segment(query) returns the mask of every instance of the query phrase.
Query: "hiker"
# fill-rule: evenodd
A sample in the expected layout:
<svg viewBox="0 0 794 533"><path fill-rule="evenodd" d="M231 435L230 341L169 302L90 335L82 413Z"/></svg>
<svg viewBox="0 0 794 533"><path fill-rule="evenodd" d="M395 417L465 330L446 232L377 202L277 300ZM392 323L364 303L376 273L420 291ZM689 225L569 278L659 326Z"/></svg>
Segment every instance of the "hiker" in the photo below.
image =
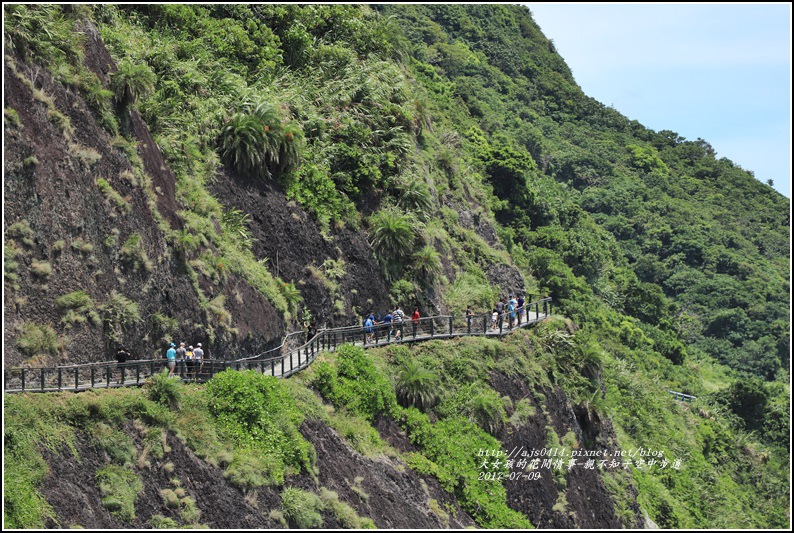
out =
<svg viewBox="0 0 794 533"><path fill-rule="evenodd" d="M384 330L387 334L387 339L391 340L390 339L392 335L392 326L393 316L391 312L387 310L386 314L383 318L382 323L384 326Z"/></svg>
<svg viewBox="0 0 794 533"><path fill-rule="evenodd" d="M364 328L366 336L365 337L365 344L368 342L374 342L374 336L373 338L374 328L374 314L370 314L364 321Z"/></svg>
<svg viewBox="0 0 794 533"><path fill-rule="evenodd" d="M511 329L514 325L516 314L517 301L511 293L508 304L509 320L509 326Z"/></svg>
<svg viewBox="0 0 794 533"><path fill-rule="evenodd" d="M170 347L167 351L166 356L168 363L169 372L168 377L173 377L176 363L176 352L174 343L170 343Z"/></svg>
<svg viewBox="0 0 794 533"><path fill-rule="evenodd" d="M198 343L193 351L194 358L195 362L195 365L197 369L197 373L196 378L201 373L203 369L204 359L204 352L202 348L202 344Z"/></svg>
<svg viewBox="0 0 794 533"><path fill-rule="evenodd" d="M419 323L420 315L418 307L415 307L411 319L412 317L413 332L413 336L416 337L416 333L418 324Z"/></svg>
<svg viewBox="0 0 794 533"><path fill-rule="evenodd" d="M472 306L468 305L466 310L467 328L467 332L471 334L471 329L473 314Z"/></svg>
<svg viewBox="0 0 794 533"><path fill-rule="evenodd" d="M119 346L117 350L116 356L117 364L118 362L117 368L120 373L118 383L123 383L124 373L124 369L126 361L130 358L130 354L122 347L124 346Z"/></svg>
<svg viewBox="0 0 794 533"><path fill-rule="evenodd" d="M401 339L403 323L405 317L404 313L398 304L393 315L394 328L395 332L395 339Z"/></svg>
<svg viewBox="0 0 794 533"><path fill-rule="evenodd" d="M180 375L184 374L185 357L187 351L185 347L185 342L181 342L180 347L176 349L176 359L179 364L180 368Z"/></svg>
<svg viewBox="0 0 794 533"><path fill-rule="evenodd" d="M194 348L191 344L186 351L185 358L186 372L188 379L194 378L195 370Z"/></svg>
<svg viewBox="0 0 794 533"><path fill-rule="evenodd" d="M523 295L519 295L517 302L518 306L518 310L519 324L523 321L524 313L524 309L525 301Z"/></svg>

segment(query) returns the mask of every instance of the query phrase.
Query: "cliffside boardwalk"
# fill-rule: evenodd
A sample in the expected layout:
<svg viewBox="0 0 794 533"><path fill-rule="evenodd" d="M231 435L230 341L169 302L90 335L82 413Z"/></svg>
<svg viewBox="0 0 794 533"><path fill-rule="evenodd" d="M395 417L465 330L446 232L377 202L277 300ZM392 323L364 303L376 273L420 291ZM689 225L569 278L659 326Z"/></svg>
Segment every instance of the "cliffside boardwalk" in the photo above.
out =
<svg viewBox="0 0 794 533"><path fill-rule="evenodd" d="M435 316L375 327L373 342L366 342L366 333L361 326L345 327L320 330L314 337L307 339L304 331L288 334L280 346L254 356L232 360L206 359L196 376L189 376L183 361L178 364L177 372L184 381L205 382L217 373L227 370L255 370L277 377L287 377L309 366L321 352L333 352L342 344L353 344L367 349L395 344L420 342L467 336L503 336L514 330L535 324L551 314L551 298L543 298L525 305L525 313L516 313L516 321L511 326L508 311L499 316L496 327L492 328L491 313L475 315L471 317ZM162 371L165 366L165 359L129 361L125 363L107 362L44 368L12 368L4 370L4 393L31 392L83 391L91 389L141 385L149 377Z"/></svg>

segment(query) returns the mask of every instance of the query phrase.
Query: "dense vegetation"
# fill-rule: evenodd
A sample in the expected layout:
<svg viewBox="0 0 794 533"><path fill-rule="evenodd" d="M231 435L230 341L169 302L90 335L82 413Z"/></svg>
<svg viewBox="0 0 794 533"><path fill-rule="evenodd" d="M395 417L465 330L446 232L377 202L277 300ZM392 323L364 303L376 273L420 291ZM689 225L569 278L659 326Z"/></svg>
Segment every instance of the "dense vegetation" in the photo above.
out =
<svg viewBox="0 0 794 533"><path fill-rule="evenodd" d="M182 231L163 229L201 296L200 275L222 283L228 270L243 277L291 322L303 310L297 285L278 279L252 251L247 214L225 208L209 193L209 184L224 169L254 179L276 180L290 198L312 214L327 239L341 226L365 233L396 301L417 300L459 313L469 302L486 311L501 288L489 284L484 273L491 264L512 264L521 270L529 292L549 294L579 329L545 325L527 342L459 344L454 357L437 345L379 355L374 363L352 349L311 370L311 383L328 402L348 410L328 421L342 434L358 434L360 451L381 445L368 424L381 413L396 420L422 452L407 460L413 468L435 475L484 526L524 527L527 519L507 507L504 494L452 476L448 465L464 466L467 447L496 445L491 434L508 423L507 410L480 373L467 372L477 360L484 371L507 370L499 362L510 361L533 386L561 385L570 397L611 417L623 448L655 448L685 459L685 469L664 475L632 470L642 507L662 527L785 527L789 488L784 466L789 462L789 201L725 158L717 159L707 140L686 140L673 131L653 132L583 94L563 61L523 7L487 5L254 5L162 5L142 6L6 6L5 43L20 59L43 66L90 102L99 121L129 150L128 109L137 106L176 176ZM279 385L252 377L235 377L187 395L208 411L184 427L130 392L99 402L103 414L92 424L115 420L101 403L123 401L119 411L189 436L205 423L219 435L205 454L221 454L220 435L241 446L224 463L229 478L246 487L282 483L291 470L312 470L312 453L297 432L301 417ZM6 506L18 526L41 525L40 497L33 489L44 472L32 443L56 439L38 425L33 440L6 438ZM96 23L119 68L107 88L81 65L80 39L72 25L85 16ZM15 256L23 254L31 230L20 223L5 229L6 282L14 282ZM31 355L48 350L54 334L40 328L23 337ZM202 304L220 325L218 335L232 330L222 300L203 298ZM127 241L119 255L138 270L150 265L136 242ZM692 412L671 406L668 388L700 397ZM62 302L76 320L96 320L78 301L77 293ZM482 219L496 228L499 242L486 240L471 221ZM128 475L122 451L106 483ZM240 411L229 398L241 390L253 409ZM268 422L260 409L272 403L278 419ZM333 284L335 264L325 263L323 276ZM125 496L107 494L123 515ZM90 423L65 412L71 428ZM97 182L122 209L125 200ZM34 431L12 424L6 435ZM36 275L46 277L46 263L37 263ZM14 111L6 108L6 124L13 124ZM463 478L477 472L464 467Z"/></svg>

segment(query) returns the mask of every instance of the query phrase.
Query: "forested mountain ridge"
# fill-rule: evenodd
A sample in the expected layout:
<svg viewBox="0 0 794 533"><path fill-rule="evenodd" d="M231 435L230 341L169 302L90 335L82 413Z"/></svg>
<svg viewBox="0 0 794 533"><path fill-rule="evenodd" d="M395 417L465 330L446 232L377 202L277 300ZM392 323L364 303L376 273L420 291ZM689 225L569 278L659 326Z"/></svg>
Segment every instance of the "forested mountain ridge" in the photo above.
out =
<svg viewBox="0 0 794 533"><path fill-rule="evenodd" d="M586 481L575 472L552 480L557 496L543 504L547 518L533 514L528 487L513 483L475 518L480 525L609 526L638 524L640 507L664 527L782 527L789 484L775 466L788 461L789 280L789 216L787 200L726 159L716 159L706 140L687 141L671 131L653 132L584 95L551 45L521 6L7 6L4 13L5 71L5 366L32 366L108 359L119 342L144 357L159 356L166 339L202 340L219 356L256 352L305 319L329 325L356 323L361 312L417 303L424 313L461 312L469 303L486 312L500 292L549 293L570 321L527 337L528 354L542 359L542 370L522 368L522 386L499 381L516 370L505 364L487 367L491 375L436 375L444 384L442 396L422 406L395 391L403 404L419 406L440 429L427 429L420 413L385 404L350 407L344 416L361 417L384 434L395 430L376 421L385 412L420 450L407 462L413 470L436 478L469 514L478 499L446 476L441 432L466 431L465 419L505 442L533 426L554 428L541 440L587 446L615 438L623 449L646 447L688 459L688 470L660 475L650 472ZM342 407L345 366L331 362L306 380L329 403ZM442 349L392 353L373 371L400 381L416 359L429 370ZM586 488L611 496L615 511L592 522L574 496ZM678 409L666 396L667 387L702 397L697 413ZM181 423L157 417L146 422L178 433ZM305 474L313 469L306 457L285 462ZM232 473L240 462L219 460L220 467ZM560 420L568 401L577 416ZM488 354L492 365L510 358ZM341 430L345 439L366 430ZM498 407L500 394L512 401Z"/></svg>

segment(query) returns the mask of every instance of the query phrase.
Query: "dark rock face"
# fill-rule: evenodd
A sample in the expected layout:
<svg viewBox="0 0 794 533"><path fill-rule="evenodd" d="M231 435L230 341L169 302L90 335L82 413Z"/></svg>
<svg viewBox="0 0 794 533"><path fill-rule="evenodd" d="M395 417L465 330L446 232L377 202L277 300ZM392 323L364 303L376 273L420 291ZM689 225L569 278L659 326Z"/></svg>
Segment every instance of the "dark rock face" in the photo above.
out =
<svg viewBox="0 0 794 533"><path fill-rule="evenodd" d="M636 500L637 492L632 486L632 494L625 495L632 503L633 523L622 523L615 513L615 502L606 488L600 470L583 468L584 459L577 459L577 464L564 473L565 484L561 488L550 469L540 469L540 479L530 480L526 479L506 480L507 502L510 507L523 513L539 528L578 528L582 529L611 528L615 529L640 527L643 518ZM515 450L540 451L548 448L547 431L554 431L559 439L570 432L574 434L580 450L608 450L610 454L619 449L614 431L608 420L602 420L586 406L571 406L563 390L543 390L544 402L539 404L534 393L522 379L493 374L490 381L495 390L512 398L514 402L528 397L536 413L527 423L516 428L508 426L499 436L505 450ZM562 501L568 502L563 506L556 505Z"/></svg>
<svg viewBox="0 0 794 533"><path fill-rule="evenodd" d="M384 313L390 305L389 292L363 230L355 232L347 228L334 229L328 239L322 236L319 227L309 214L293 202L288 202L282 188L272 180L247 179L235 173L222 172L211 185L211 192L228 209L235 208L251 215L249 228L254 238L253 252L257 259L267 259L271 271L286 281L293 281L301 292L306 306L320 327L327 327L360 323L360 314L369 311ZM329 259L342 262L346 275L338 282L339 286L333 293L326 282L314 275L309 267L321 271L323 263ZM342 302L343 313L336 311L337 301Z"/></svg>
<svg viewBox="0 0 794 533"><path fill-rule="evenodd" d="M316 447L319 470L319 484L337 492L342 500L348 502L360 516L371 518L379 529L409 529L448 528L459 529L475 525L473 520L461 510L453 496L443 490L435 478L420 476L411 470L403 468L397 460L385 457L374 459L365 458L350 448L332 429L318 421L305 421L300 431ZM435 499L441 507L454 507L457 512L450 516L445 524L429 505L430 499Z"/></svg>

